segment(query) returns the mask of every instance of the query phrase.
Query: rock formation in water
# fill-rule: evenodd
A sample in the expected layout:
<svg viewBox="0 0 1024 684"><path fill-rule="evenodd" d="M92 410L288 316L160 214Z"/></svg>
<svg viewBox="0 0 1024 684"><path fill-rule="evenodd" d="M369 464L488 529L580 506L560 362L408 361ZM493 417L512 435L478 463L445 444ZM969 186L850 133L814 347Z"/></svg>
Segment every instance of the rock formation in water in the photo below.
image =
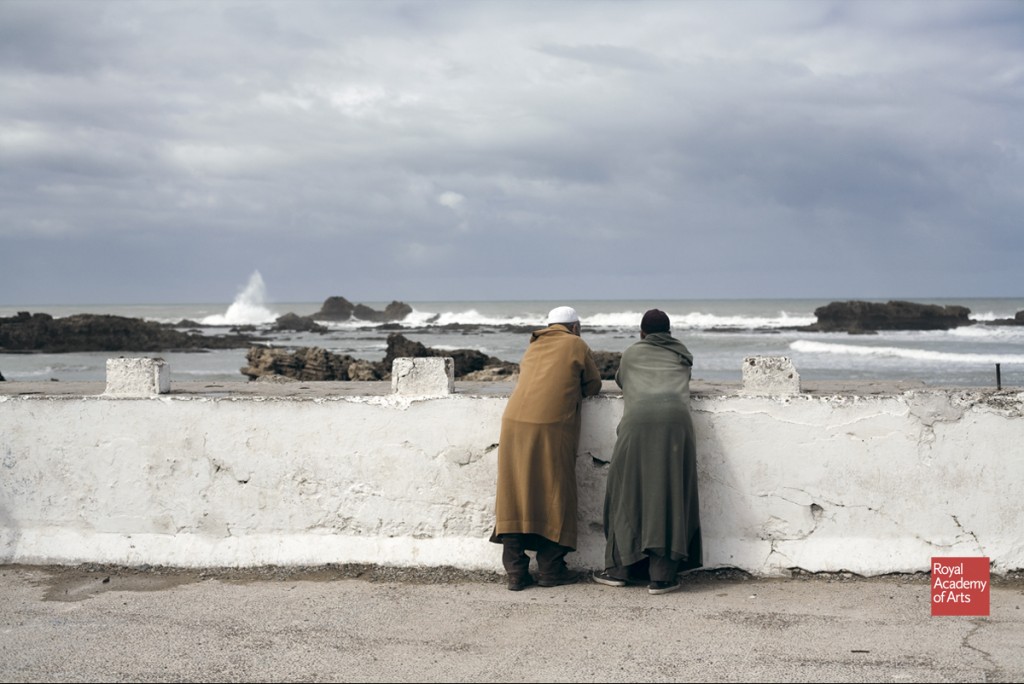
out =
<svg viewBox="0 0 1024 684"><path fill-rule="evenodd" d="M318 312L307 317L314 320L335 321L347 321L353 318L364 321L380 323L403 320L412 310L410 305L397 301L393 301L387 305L383 311L377 311L363 304L353 304L344 297L333 296L326 299Z"/></svg>
<svg viewBox="0 0 1024 684"><path fill-rule="evenodd" d="M6 352L29 351L56 353L101 351L118 352L144 352L241 348L250 346L260 338L236 333L228 335L207 335L176 330L174 326L134 318L110 315L79 314L57 319L46 313L19 312L16 316L0 318L0 349Z"/></svg>
<svg viewBox="0 0 1024 684"><path fill-rule="evenodd" d="M316 321L345 322L353 319L370 323L390 323L403 320L412 311L412 307L402 302L393 301L387 305L383 311L377 311L363 304L353 304L344 297L333 296L326 299L318 312L307 316L300 316L292 312L287 313L277 318L274 325L274 330L283 330L324 333L330 330L326 327Z"/></svg>
<svg viewBox="0 0 1024 684"><path fill-rule="evenodd" d="M488 368L503 368L511 374L518 371L518 364L506 362L473 349L437 350L429 348L418 342L409 340L399 333L390 333L387 339L387 350L383 363L389 372L395 358L412 357L452 357L454 361L454 374L456 378L460 378L468 374Z"/></svg>
<svg viewBox="0 0 1024 684"><path fill-rule="evenodd" d="M310 316L300 316L294 313L289 312L277 318L274 323L273 330L278 331L285 331L308 332L325 333L330 330L326 327L319 324Z"/></svg>
<svg viewBox="0 0 1024 684"><path fill-rule="evenodd" d="M886 303L859 301L845 301L831 303L815 310L817 323L796 329L811 332L834 332L867 333L897 330L945 330L976 323L969 318L970 310L962 306L942 306L901 301L890 301Z"/></svg>

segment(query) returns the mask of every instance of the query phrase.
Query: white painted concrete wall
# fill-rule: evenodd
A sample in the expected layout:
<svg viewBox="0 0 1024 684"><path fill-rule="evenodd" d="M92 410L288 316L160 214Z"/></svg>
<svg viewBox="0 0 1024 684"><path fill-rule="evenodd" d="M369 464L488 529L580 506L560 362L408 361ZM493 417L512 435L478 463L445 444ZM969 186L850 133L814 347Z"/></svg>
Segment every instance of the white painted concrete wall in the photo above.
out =
<svg viewBox="0 0 1024 684"><path fill-rule="evenodd" d="M150 397L0 395L0 563L164 565L192 567L366 563L501 570L499 547L486 541L492 527L497 445L505 394L471 395L458 393L425 401L396 396L269 396L176 392ZM880 396L802 395L780 398L725 395L694 396L706 567L733 566L763 576L784 575L788 568L878 574L928 570L931 556L988 556L996 573L1024 567L1024 393L921 390ZM601 516L607 467L622 406L620 397L605 394L586 400L577 473L580 490L580 548L568 558L572 566L591 569L603 567Z"/></svg>

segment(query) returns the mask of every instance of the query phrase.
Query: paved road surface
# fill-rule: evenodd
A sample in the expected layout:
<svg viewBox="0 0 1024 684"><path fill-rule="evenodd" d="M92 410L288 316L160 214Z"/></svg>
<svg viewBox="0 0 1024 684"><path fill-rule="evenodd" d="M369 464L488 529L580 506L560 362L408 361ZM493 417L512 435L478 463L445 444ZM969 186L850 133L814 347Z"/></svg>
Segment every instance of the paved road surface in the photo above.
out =
<svg viewBox="0 0 1024 684"><path fill-rule="evenodd" d="M751 579L730 571L690 575L683 591L652 597L644 587L611 588L593 583L509 593L494 574L352 568L220 572L7 566L0 566L0 681L334 681L423 682L850 681L965 682L1024 681L1024 583L1018 578L992 584L990 617L931 617L929 584L926 577Z"/></svg>

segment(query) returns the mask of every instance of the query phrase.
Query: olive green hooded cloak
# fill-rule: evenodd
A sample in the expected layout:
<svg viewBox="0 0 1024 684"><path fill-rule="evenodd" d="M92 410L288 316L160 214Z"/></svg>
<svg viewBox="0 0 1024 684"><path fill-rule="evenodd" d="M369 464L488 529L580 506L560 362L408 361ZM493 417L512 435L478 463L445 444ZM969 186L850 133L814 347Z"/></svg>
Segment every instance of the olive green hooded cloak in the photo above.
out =
<svg viewBox="0 0 1024 684"><path fill-rule="evenodd" d="M619 425L607 482L604 515L606 542L605 567L627 567L654 553L680 562L680 571L700 567L702 563L702 547L698 497L695 440L689 404L689 386L693 356L684 345L667 333L652 333L623 352L615 381L623 389L624 409Z"/></svg>

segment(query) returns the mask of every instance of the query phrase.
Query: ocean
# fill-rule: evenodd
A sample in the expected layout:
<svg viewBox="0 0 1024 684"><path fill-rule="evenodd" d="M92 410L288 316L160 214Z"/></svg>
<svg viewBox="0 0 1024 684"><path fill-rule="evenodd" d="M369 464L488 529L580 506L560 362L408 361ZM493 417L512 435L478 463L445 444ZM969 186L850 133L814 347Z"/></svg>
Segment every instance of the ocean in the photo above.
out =
<svg viewBox="0 0 1024 684"><path fill-rule="evenodd" d="M864 335L796 332L785 328L815 323L814 309L833 300L819 299L518 301L406 301L414 310L401 324L404 336L437 349L473 348L506 361L519 362L528 342L530 333L510 326L542 327L548 310L563 303L575 307L581 316L583 337L594 350L620 352L638 339L639 322L645 310L658 307L670 315L674 335L687 345L695 357L693 376L696 380L740 382L743 358L754 355L790 357L803 380L909 380L942 387L996 387L998 363L1002 387L1024 387L1024 326L991 326L985 322L1012 317L1024 308L1024 298L912 299L917 303L966 306L978 324L947 331L903 331ZM157 304L74 306L0 306L0 317L13 316L19 311L42 312L58 317L79 313L111 314L167 323L189 320L201 323L205 334L227 333L233 326L254 325L273 347L316 347L376 362L384 357L389 330L367 322L326 323L329 333L266 332L267 325L287 312L308 316L320 310L323 302L264 302L259 288L248 288L231 302L200 304ZM106 358L131 353L0 353L0 373L9 381L104 381ZM162 357L169 366L171 381L242 381L247 349L137 355ZM388 302L356 302L382 312ZM472 330L454 329L448 324L473 324Z"/></svg>

